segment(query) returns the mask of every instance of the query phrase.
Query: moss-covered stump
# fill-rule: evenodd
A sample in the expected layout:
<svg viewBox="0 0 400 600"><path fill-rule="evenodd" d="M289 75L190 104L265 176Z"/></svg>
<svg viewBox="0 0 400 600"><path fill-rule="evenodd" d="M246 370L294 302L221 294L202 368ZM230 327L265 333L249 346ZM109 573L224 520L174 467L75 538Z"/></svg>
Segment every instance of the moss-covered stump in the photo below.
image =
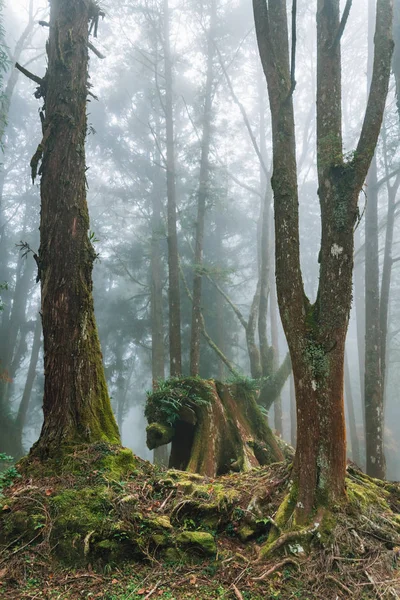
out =
<svg viewBox="0 0 400 600"><path fill-rule="evenodd" d="M115 586L124 570L131 575L143 572L148 591L169 581L181 581L213 579L214 584L210 593L192 583L192 592L170 589L164 598L234 598L232 584L239 585L243 598L313 598L388 598L400 593L397 564L400 544L400 489L398 485L371 479L350 465L347 480L348 504L334 507L322 516L317 514L310 530L296 530L287 522L293 490L288 463L281 462L244 472L228 474L214 479L176 470L164 471L131 455L131 467L122 471L107 470L103 461L107 456L118 457L117 447L100 448L96 445L80 450L75 457L73 471L57 475L23 476L4 492L0 502L0 595L2 599L26 597L21 588L15 589L15 582L49 581L49 574L63 573L64 588L55 597L76 599L82 595L75 587L70 596L65 590L66 572L61 565L91 569L81 581L103 581L104 573L111 574L109 596L104 592L104 598L123 599L128 580L118 596ZM131 597L144 586L137 581ZM271 544L271 532L276 546L266 549L265 543ZM11 594L5 594L5 581ZM36 595L30 587L28 597ZM142 570L149 563L150 569Z"/></svg>
<svg viewBox="0 0 400 600"><path fill-rule="evenodd" d="M254 390L244 384L223 384L212 380L206 381L196 378L173 378L161 384L157 391L148 396L145 413L149 423L147 430L147 444L150 449L172 442L169 467L213 477L233 471L247 471L252 468L284 460L282 448L270 429L267 420L258 407Z"/></svg>

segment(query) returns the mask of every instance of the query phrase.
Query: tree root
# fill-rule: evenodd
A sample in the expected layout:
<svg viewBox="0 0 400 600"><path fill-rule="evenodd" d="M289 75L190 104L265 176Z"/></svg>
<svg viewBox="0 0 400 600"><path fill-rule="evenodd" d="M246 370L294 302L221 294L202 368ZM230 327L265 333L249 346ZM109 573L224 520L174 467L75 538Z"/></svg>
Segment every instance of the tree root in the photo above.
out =
<svg viewBox="0 0 400 600"><path fill-rule="evenodd" d="M275 572L284 566L288 564L292 564L295 565L299 570L300 568L299 562L294 559L290 558L286 558L275 565L266 571L260 576L253 578L253 581L263 581Z"/></svg>

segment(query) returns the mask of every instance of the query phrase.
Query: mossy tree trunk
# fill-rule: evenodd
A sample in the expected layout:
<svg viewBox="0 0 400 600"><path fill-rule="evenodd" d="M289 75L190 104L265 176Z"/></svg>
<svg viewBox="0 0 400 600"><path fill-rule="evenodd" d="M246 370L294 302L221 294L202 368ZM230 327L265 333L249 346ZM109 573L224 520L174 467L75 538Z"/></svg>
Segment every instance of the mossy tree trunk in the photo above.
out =
<svg viewBox="0 0 400 600"><path fill-rule="evenodd" d="M42 318L44 342L44 363L45 375L43 409L44 421L39 440L30 453L41 458L59 454L65 446L102 440L112 443L120 443L118 429L112 412L104 375L100 346L94 314L92 291L92 269L96 255L89 238L89 218L86 197L85 139L87 126L86 107L88 88L88 31L90 22L99 17L99 6L91 0L52 0L50 10L50 32L47 47L48 69L36 95L44 96L43 139L31 163L33 179L41 158L41 236L38 262L42 296Z"/></svg>
<svg viewBox="0 0 400 600"><path fill-rule="evenodd" d="M147 429L147 443L149 449L172 442L169 467L213 477L232 471L245 471L253 467L283 460L283 453L265 418L258 407L254 393L241 384L227 385L212 381L204 381L189 378L172 382L170 389L156 392L148 400L145 412L149 422ZM179 404L176 416L172 423L168 409L172 399ZM167 412L163 412L163 406L167 408Z"/></svg>
<svg viewBox="0 0 400 600"><path fill-rule="evenodd" d="M295 86L294 58L290 66L286 0L253 0L257 40L268 87L272 119L273 139L273 169L272 186L274 190L276 246L276 269L278 300L281 316L291 355L296 392L298 432L294 472L296 499L294 504L297 522L302 523L309 519L315 506L345 499L345 474L346 458L343 392L345 340L351 306L354 238L358 197L375 150L383 115L388 87L392 49L392 0L378 0L374 70L366 113L358 145L353 158L347 161L343 158L341 111L341 67L340 40L346 21L340 19L339 0L317 0L317 159L322 230L319 287L316 302L312 305L305 294L300 265L297 176L293 103L292 99Z"/></svg>

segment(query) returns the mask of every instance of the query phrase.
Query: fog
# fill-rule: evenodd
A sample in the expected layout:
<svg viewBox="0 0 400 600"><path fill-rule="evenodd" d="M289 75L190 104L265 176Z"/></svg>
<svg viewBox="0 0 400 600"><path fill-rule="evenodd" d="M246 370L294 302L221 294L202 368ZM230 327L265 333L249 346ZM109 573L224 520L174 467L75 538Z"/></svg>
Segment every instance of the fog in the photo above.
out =
<svg viewBox="0 0 400 600"><path fill-rule="evenodd" d="M166 48L163 0L141 0L134 2L101 2L106 14L92 43L103 58L90 51L90 95L88 99L87 172L90 234L98 256L93 273L95 306L108 386L124 444L144 459L153 459L146 445L144 407L147 392L158 375L152 369L152 326L151 294L154 247L160 252L159 278L165 377L169 375L168 336L167 179L167 98ZM271 126L267 92L256 43L250 0L218 0L212 50L207 41L211 2L169 1L169 30L179 260L181 267L181 327L183 374L188 374L192 307L189 295L196 269L194 253L205 100L208 93L211 105L209 166L206 188L202 311L208 333L237 373L251 377L245 330L232 305L248 320L257 286L260 257L260 207L269 183L272 155ZM15 420L26 387L32 355L36 320L40 318L40 287L36 280L36 265L31 252L24 257L18 244L25 243L36 252L39 245L40 182L31 183L30 160L41 140L40 103L34 96L35 84L12 67L16 61L42 78L46 68L45 46L48 30L37 22L48 20L47 0L9 0L3 5L4 40L9 62L3 76L3 152L0 176L0 281L8 285L1 290L0 337L1 383L0 420ZM383 126L376 154L378 193L379 266L382 279L390 194L396 206L390 219L394 219L386 360L385 401L385 446L388 479L400 479L399 441L400 437L400 320L399 169L399 114L394 67ZM316 61L315 1L298 3L295 106L300 206L301 261L306 294L314 301L318 286L320 239L320 211L317 192L315 90ZM342 42L343 128L345 151L351 153L356 145L366 107L368 87L368 18L365 0L354 0ZM349 370L345 399L348 407L351 392L362 467L365 462L364 420L365 254L365 209L371 189L366 185L360 199L360 218L356 228L355 285L346 351ZM40 433L43 389L43 352L40 348L23 428L23 448L27 452ZM274 293L273 219L270 205L268 337L280 365L288 351ZM200 377L230 379L232 374L203 336L201 343ZM270 421L288 442L292 441L290 376L281 393L282 419L272 407ZM211 51L211 88L207 89L208 58ZM8 452L0 430L0 452ZM349 432L348 457L354 458ZM158 205L161 219L155 225L154 216Z"/></svg>

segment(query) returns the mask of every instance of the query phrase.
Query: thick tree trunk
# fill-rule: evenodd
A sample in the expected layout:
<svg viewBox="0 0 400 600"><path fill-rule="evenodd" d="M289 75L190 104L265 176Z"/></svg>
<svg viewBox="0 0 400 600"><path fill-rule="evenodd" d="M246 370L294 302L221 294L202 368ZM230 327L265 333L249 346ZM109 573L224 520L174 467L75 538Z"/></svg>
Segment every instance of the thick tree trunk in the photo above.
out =
<svg viewBox="0 0 400 600"><path fill-rule="evenodd" d="M179 381L176 386L167 391L161 390L153 394L148 400L145 412L149 422L147 429L147 444L150 449L162 444L172 443L169 467L202 474L211 477L224 474L230 471L244 471L257 466L283 460L283 454L277 441L258 407L253 393L240 385L225 385L218 382L188 379ZM170 413L171 397L176 398L176 414L174 419Z"/></svg>
<svg viewBox="0 0 400 600"><path fill-rule="evenodd" d="M80 0L51 0L49 39L47 47L48 67L42 89L45 99L45 115L42 141L32 161L32 175L35 177L38 161L41 157L41 213L39 262L42 297L42 320L44 340L44 365L45 375L43 409L44 421L39 440L30 453L41 458L60 454L66 447L103 440L112 443L120 443L118 429L112 412L105 379L99 340L95 321L92 292L92 269L96 255L88 236L89 218L86 199L85 154L88 49L88 24L100 12L95 2Z"/></svg>
<svg viewBox="0 0 400 600"><path fill-rule="evenodd" d="M212 94L214 74L213 64L215 52L215 32L217 11L216 0L211 0L209 26L207 44L207 69L203 117L202 121L203 125L201 148L200 170L198 196L194 265L192 316L190 351L190 374L194 376L199 375L200 361L201 314L202 280L203 275L201 270L203 261L204 232L207 198L209 194L209 159L211 136L212 112Z"/></svg>
<svg viewBox="0 0 400 600"><path fill-rule="evenodd" d="M177 227L175 152L173 102L173 82L170 43L170 21L168 0L164 0L164 51L165 73L165 108L166 130L166 157L167 179L167 203L168 257L169 285L168 289L169 305L169 339L170 361L170 376L180 375L182 370L181 347L181 320L179 266Z"/></svg>

